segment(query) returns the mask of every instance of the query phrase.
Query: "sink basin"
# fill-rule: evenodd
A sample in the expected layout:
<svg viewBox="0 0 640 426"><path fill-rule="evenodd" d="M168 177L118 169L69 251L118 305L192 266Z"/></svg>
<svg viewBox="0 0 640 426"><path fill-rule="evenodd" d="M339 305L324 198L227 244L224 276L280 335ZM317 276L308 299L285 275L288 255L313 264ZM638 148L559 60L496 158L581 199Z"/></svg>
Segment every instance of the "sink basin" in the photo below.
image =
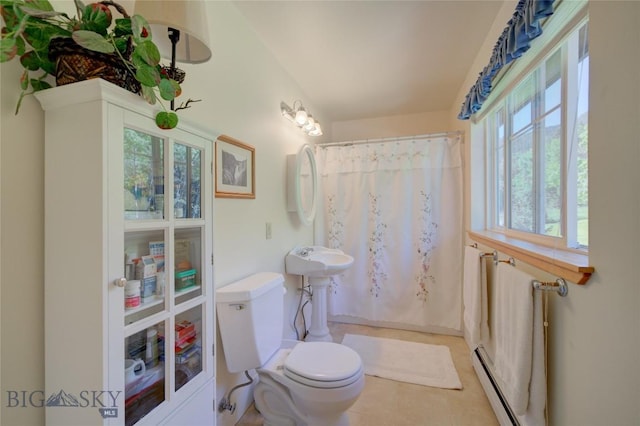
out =
<svg viewBox="0 0 640 426"><path fill-rule="evenodd" d="M332 249L320 246L308 246L310 247L296 248L288 253L285 259L285 264L286 272L290 274L301 275L312 277L325 277L335 275L341 273L352 265L354 261L353 257L338 249Z"/></svg>

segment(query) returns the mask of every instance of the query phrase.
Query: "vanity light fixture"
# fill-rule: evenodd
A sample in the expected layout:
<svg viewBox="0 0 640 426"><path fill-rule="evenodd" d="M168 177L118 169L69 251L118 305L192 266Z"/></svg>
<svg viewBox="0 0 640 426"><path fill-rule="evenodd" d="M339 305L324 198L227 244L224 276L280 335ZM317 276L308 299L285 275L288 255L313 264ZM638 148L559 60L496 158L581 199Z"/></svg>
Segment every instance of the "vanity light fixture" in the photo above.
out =
<svg viewBox="0 0 640 426"><path fill-rule="evenodd" d="M281 112L284 117L293 122L305 133L311 136L321 136L323 133L320 125L305 109L300 100L295 100L292 107L289 107L285 102L281 102Z"/></svg>

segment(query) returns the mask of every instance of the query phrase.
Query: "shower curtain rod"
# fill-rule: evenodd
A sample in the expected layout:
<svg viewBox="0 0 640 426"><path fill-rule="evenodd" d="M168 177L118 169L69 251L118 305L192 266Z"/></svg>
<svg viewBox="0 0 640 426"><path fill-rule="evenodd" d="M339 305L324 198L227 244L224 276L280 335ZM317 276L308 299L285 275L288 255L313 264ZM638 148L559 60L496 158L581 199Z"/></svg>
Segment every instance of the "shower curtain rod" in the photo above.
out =
<svg viewBox="0 0 640 426"><path fill-rule="evenodd" d="M319 143L315 145L321 147L334 146L346 146L359 144L393 142L410 140L424 138L430 138L450 136L456 135L456 136L465 134L463 131L451 131L449 132L440 132L420 135L401 137L394 137L374 139L367 139L350 141Z"/></svg>

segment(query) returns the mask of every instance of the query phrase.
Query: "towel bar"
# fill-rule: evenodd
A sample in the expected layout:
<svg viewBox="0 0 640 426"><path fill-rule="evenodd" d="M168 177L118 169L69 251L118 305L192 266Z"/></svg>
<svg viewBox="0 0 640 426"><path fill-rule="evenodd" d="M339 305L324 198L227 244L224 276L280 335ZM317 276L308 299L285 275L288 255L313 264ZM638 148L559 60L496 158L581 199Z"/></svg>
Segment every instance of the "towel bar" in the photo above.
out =
<svg viewBox="0 0 640 426"><path fill-rule="evenodd" d="M480 258L489 257L495 257L495 253L497 252L493 251L495 252L490 252L480 253L479 256ZM475 248L476 248L477 250L478 246L477 242L473 242L475 243L469 245L470 247Z"/></svg>
<svg viewBox="0 0 640 426"><path fill-rule="evenodd" d="M499 260L497 251L494 251L492 254L494 265L496 265L496 266L500 263L507 263L515 267L516 265L515 260L513 257L509 257L509 259L507 260Z"/></svg>
<svg viewBox="0 0 640 426"><path fill-rule="evenodd" d="M536 280L531 281L534 289L544 291L556 291L560 296L564 297L568 295L568 286L566 282L563 278L557 278L555 282L543 282ZM492 257L493 261L496 266L500 263L507 263L515 267L516 263L514 257L509 257L508 260L499 260L497 249L490 253L487 252L479 254L480 258L488 257ZM470 246L477 248L477 243L475 243Z"/></svg>
<svg viewBox="0 0 640 426"><path fill-rule="evenodd" d="M568 292L568 287L565 280L563 278L559 278L554 282L543 282L536 280L532 281L533 288L537 290L548 291L556 291L559 295L563 297L567 296Z"/></svg>

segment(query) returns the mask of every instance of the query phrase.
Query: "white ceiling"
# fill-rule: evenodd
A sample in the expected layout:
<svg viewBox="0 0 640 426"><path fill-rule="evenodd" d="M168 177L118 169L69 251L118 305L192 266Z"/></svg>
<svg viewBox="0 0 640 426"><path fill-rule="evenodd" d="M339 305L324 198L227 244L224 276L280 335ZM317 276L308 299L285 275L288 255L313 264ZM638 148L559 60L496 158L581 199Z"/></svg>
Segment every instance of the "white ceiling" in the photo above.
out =
<svg viewBox="0 0 640 426"><path fill-rule="evenodd" d="M339 121L447 110L452 107L461 86L503 2L496 0L348 1L249 1L241 0L234 3L270 50L301 87L310 102L329 113L328 120Z"/></svg>

